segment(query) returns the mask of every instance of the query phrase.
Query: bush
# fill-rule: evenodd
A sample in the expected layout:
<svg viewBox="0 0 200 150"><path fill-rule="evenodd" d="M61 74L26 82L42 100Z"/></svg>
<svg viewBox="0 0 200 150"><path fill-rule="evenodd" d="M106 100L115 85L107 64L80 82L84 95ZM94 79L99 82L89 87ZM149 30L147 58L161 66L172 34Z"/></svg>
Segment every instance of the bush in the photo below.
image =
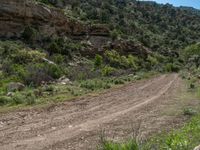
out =
<svg viewBox="0 0 200 150"><path fill-rule="evenodd" d="M177 65L172 63L170 63L166 64L166 66L164 68L165 71L170 72L178 72L180 70L180 66Z"/></svg>
<svg viewBox="0 0 200 150"><path fill-rule="evenodd" d="M159 63L157 59L154 57L149 55L147 59L147 62L148 60L151 66L152 67L153 67Z"/></svg>
<svg viewBox="0 0 200 150"><path fill-rule="evenodd" d="M30 92L26 93L26 97L25 95L27 105L32 105L36 103L36 97L34 93L33 92Z"/></svg>
<svg viewBox="0 0 200 150"><path fill-rule="evenodd" d="M22 49L24 50L19 50L14 53L13 52L10 56L11 60L15 63L22 64L26 64L32 62L41 62L42 58L44 58L46 56L45 53L42 53L36 50Z"/></svg>
<svg viewBox="0 0 200 150"><path fill-rule="evenodd" d="M117 52L113 50L111 51L106 51L105 54L104 54L107 61L111 66L115 67L119 67L121 63L121 58L118 52Z"/></svg>
<svg viewBox="0 0 200 150"><path fill-rule="evenodd" d="M47 50L48 50L49 54L51 55L55 53L61 53L60 47L59 47L55 41L54 41L52 42L51 42Z"/></svg>
<svg viewBox="0 0 200 150"><path fill-rule="evenodd" d="M102 70L102 75L104 76L108 76L112 75L115 71L115 69L114 68L109 66L105 66Z"/></svg>
<svg viewBox="0 0 200 150"><path fill-rule="evenodd" d="M132 55L128 55L128 59L127 57L128 61L128 63L131 68L135 70L138 70L139 66L139 59L136 57Z"/></svg>
<svg viewBox="0 0 200 150"><path fill-rule="evenodd" d="M11 102L12 100L12 98L5 96L1 96L0 99L0 106L2 106L7 104Z"/></svg>
<svg viewBox="0 0 200 150"><path fill-rule="evenodd" d="M103 59L102 56L101 56L97 54L95 57L94 66L96 68L100 68L101 67L103 63Z"/></svg>
<svg viewBox="0 0 200 150"><path fill-rule="evenodd" d="M45 66L42 64L30 64L28 68L27 66L27 69L28 73L24 80L26 84L31 85L35 85L33 86L37 85L36 86L41 84L43 82L47 82L53 80L53 78L48 74L47 74Z"/></svg>
<svg viewBox="0 0 200 150"><path fill-rule="evenodd" d="M60 68L56 65L52 64L48 64L44 63L42 64L32 64L28 65L27 69L28 73L24 80L27 83L25 84L39 85L43 82L48 82L61 77L63 73L61 69L62 68Z"/></svg>
<svg viewBox="0 0 200 150"><path fill-rule="evenodd" d="M23 65L14 64L10 66L10 71L8 73L11 75L16 75L19 79L24 80L24 79L27 75L28 73L26 69Z"/></svg>
<svg viewBox="0 0 200 150"><path fill-rule="evenodd" d="M66 61L65 56L64 56L60 54L55 54L53 55L52 55L50 59L57 64L62 64Z"/></svg>
<svg viewBox="0 0 200 150"><path fill-rule="evenodd" d="M35 29L30 26L26 26L22 34L22 36L24 39L25 40L29 42L33 42L36 38L37 32Z"/></svg>
<svg viewBox="0 0 200 150"><path fill-rule="evenodd" d="M118 79L114 81L114 84L118 85L119 84L124 84L124 81L122 79Z"/></svg>
<svg viewBox="0 0 200 150"><path fill-rule="evenodd" d="M197 111L193 110L195 109L190 108L186 108L185 110L184 108L183 114L187 116L193 116L197 114Z"/></svg>
<svg viewBox="0 0 200 150"><path fill-rule="evenodd" d="M200 56L200 43L198 43L193 45L192 45L185 48L183 52L184 59L187 60L193 56L196 55L196 56Z"/></svg>
<svg viewBox="0 0 200 150"><path fill-rule="evenodd" d="M122 68L127 69L131 68L135 70L139 69L138 68L139 60L138 58L131 55L128 55L128 57L122 55L122 57L117 51L113 50L111 51L106 51L105 53L105 57L108 64L113 67L118 68Z"/></svg>
<svg viewBox="0 0 200 150"><path fill-rule="evenodd" d="M119 33L117 30L114 30L110 32L110 37L111 37L113 41L118 39L120 34Z"/></svg>
<svg viewBox="0 0 200 150"><path fill-rule="evenodd" d="M46 64L48 65L44 65L46 66L46 70L47 74L51 76L52 78L57 79L61 77L63 73L60 67L54 64Z"/></svg>
<svg viewBox="0 0 200 150"><path fill-rule="evenodd" d="M17 105L20 104L21 104L25 102L26 97L20 93L16 92L18 93L15 93L13 97L12 96L13 104Z"/></svg>
<svg viewBox="0 0 200 150"><path fill-rule="evenodd" d="M81 88L85 88L93 91L94 90L103 89L107 89L111 88L111 85L110 84L105 82L102 80L94 79L96 80L91 80L83 81L80 86Z"/></svg>
<svg viewBox="0 0 200 150"><path fill-rule="evenodd" d="M101 145L100 146L99 150L139 150L139 146L136 141L137 140L131 140L127 142L122 144L112 142L108 141L103 141Z"/></svg>

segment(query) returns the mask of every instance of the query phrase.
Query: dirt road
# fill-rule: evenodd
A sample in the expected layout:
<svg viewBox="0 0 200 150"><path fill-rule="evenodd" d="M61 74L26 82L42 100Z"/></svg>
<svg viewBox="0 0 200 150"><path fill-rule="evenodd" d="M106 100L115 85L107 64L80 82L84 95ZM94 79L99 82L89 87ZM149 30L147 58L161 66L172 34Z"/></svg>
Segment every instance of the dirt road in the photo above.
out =
<svg viewBox="0 0 200 150"><path fill-rule="evenodd" d="M105 130L105 135L115 140L119 140L131 137L133 131L137 131L138 138L143 138L147 137L153 133L172 126L176 126L182 119L176 115L164 114L173 105L180 103L177 97L177 93L181 92L183 85L182 81L177 74L172 74L168 75L163 75L155 77L151 79L139 81L124 86L119 88L109 90L97 96L93 96L79 99L63 103L56 106L45 109L17 111L6 114L0 115L0 150L57 150L95 150L102 130Z"/></svg>

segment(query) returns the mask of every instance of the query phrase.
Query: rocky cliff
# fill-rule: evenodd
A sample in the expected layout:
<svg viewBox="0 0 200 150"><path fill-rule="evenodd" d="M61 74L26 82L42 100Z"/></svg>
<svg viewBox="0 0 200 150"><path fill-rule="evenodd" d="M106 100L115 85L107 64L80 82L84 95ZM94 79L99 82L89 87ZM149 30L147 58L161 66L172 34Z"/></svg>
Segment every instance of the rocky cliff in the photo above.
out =
<svg viewBox="0 0 200 150"><path fill-rule="evenodd" d="M20 36L24 29L27 25L30 25L37 29L43 36L64 35L80 36L81 35L108 35L110 31L106 28L101 26L92 26L92 27L74 20L64 15L66 14L60 10L55 8L51 8L44 5L40 4L27 0L1 0L0 3L0 37L12 38L13 37L20 37Z"/></svg>
<svg viewBox="0 0 200 150"><path fill-rule="evenodd" d="M101 25L91 25L83 23L79 21L66 16L62 10L57 8L47 6L43 4L37 3L31 0L0 0L0 39L3 38L9 39L12 38L20 38L27 26L30 26L35 29L39 34L37 39L40 39L48 37L61 36L66 36L71 38L75 40L84 41L90 44L85 48L83 48L82 54L89 55L93 55L93 56L97 53L101 53L107 49L115 49L119 51L119 52L130 53L138 55L145 56L148 54L148 50L145 48L126 41L116 41L112 43L108 46L111 40L109 36L109 30L107 26Z"/></svg>

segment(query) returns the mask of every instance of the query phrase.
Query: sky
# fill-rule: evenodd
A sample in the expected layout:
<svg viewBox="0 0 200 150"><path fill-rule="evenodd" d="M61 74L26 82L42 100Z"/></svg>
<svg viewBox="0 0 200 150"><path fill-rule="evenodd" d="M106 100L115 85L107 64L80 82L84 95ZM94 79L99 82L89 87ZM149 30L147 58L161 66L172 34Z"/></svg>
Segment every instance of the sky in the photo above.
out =
<svg viewBox="0 0 200 150"><path fill-rule="evenodd" d="M164 4L169 3L174 5L175 6L188 6L193 7L199 9L200 9L200 0L153 0L159 3L163 3Z"/></svg>

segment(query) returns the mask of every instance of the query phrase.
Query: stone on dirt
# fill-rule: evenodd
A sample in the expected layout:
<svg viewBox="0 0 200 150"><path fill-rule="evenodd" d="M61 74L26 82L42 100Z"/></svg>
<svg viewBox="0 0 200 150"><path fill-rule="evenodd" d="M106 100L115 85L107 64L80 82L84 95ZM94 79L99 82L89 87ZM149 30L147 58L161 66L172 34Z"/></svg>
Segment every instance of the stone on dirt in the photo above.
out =
<svg viewBox="0 0 200 150"><path fill-rule="evenodd" d="M59 79L58 78L58 83L63 85L72 84L72 83L69 78L67 78L64 76L62 77Z"/></svg>

